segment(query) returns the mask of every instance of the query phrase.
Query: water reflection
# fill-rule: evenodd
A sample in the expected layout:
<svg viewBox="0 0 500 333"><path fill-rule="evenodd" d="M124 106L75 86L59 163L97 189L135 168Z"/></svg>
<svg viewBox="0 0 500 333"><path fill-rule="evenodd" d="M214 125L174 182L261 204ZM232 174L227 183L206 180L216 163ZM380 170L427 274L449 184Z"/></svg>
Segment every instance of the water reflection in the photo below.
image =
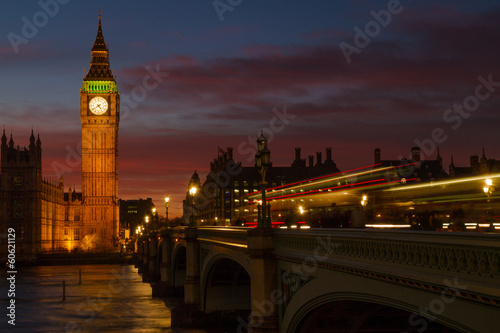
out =
<svg viewBox="0 0 500 333"><path fill-rule="evenodd" d="M15 298L16 311L15 326L8 324L6 305L10 302L7 296L8 285L5 270L0 281L2 306L2 319L0 323L0 332L164 332L187 333L202 333L207 331L195 329L170 329L171 316L170 311L177 303L176 299L168 299L152 298L150 284L142 283L142 279L133 266L107 265L84 265L82 266L56 266L20 267L17 272ZM63 301L62 280L65 280L66 287L65 300ZM82 284L79 286L79 269L82 269Z"/></svg>

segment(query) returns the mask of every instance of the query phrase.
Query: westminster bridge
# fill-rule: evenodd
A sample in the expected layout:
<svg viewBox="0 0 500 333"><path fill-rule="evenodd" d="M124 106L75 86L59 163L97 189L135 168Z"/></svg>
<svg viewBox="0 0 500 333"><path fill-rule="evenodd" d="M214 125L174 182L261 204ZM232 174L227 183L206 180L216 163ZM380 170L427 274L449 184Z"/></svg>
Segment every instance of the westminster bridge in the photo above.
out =
<svg viewBox="0 0 500 333"><path fill-rule="evenodd" d="M143 281L152 283L153 296L184 295L184 306L178 312L179 319L172 317L172 325L196 325L196 321L218 313L242 313L235 322L235 332L331 332L334 325L338 332L364 332L363 327L382 326L383 332L496 332L500 326L500 235L477 233L350 229L321 229L295 230L225 227L175 227L161 230L157 235L142 238L138 243L136 264L143 276Z"/></svg>

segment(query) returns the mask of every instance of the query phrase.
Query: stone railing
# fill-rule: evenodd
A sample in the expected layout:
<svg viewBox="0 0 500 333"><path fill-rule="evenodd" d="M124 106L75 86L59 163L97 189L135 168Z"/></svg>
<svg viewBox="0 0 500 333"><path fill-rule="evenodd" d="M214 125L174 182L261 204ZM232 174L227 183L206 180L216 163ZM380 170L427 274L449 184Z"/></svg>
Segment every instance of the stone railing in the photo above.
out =
<svg viewBox="0 0 500 333"><path fill-rule="evenodd" d="M317 230L277 230L274 237L275 255L279 258L321 267L347 271L354 270L365 275L379 277L389 279L401 277L407 281L421 281L439 285L446 279L458 279L464 283L472 283L471 288L483 295L490 295L498 299L500 295L500 234L488 234L404 231L360 230L321 229Z"/></svg>

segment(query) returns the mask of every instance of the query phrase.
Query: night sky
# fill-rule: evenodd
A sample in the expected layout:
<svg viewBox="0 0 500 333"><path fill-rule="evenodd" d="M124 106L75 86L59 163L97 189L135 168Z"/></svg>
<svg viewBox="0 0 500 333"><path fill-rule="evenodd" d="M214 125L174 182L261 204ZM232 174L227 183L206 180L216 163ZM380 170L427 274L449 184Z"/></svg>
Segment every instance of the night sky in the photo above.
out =
<svg viewBox="0 0 500 333"><path fill-rule="evenodd" d="M119 134L119 197L125 199L152 197L158 208L162 207L165 194L171 197L169 217L180 216L189 178L196 169L203 181L219 147L234 147L235 159L245 166L254 165L255 140L262 127L269 137L272 163L277 166L290 165L294 158L294 147L302 147L302 158L332 146L334 162L342 170L373 164L373 149L381 148L383 160L409 156L411 147L421 142L424 159L435 159L438 145L447 170L452 155L457 166L469 166L469 155L481 155L484 146L487 158L500 158L500 5L498 1L409 1L350 1L230 0L216 1L218 12L213 1L95 1L41 0L48 5L46 14L38 1L4 1L1 6L0 35L0 122L9 136L12 132L16 145L27 146L32 127L42 140L44 176L56 180L63 169L66 188L70 185L80 190L81 174L78 151L81 134L79 111L79 93L84 71L89 68L91 50L97 31L98 11L101 4L103 32L121 96L121 118ZM147 79L149 90L145 90L144 79L152 72L160 72L157 81ZM26 28L33 23L36 30Z"/></svg>

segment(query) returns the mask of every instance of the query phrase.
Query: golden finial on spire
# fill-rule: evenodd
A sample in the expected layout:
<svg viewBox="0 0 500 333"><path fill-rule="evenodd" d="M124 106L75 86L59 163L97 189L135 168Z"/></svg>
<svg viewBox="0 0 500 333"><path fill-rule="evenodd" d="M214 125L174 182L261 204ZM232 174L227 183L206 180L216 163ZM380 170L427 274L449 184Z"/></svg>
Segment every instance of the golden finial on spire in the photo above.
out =
<svg viewBox="0 0 500 333"><path fill-rule="evenodd" d="M101 12L101 8L99 5L99 20L101 20L102 10Z"/></svg>

